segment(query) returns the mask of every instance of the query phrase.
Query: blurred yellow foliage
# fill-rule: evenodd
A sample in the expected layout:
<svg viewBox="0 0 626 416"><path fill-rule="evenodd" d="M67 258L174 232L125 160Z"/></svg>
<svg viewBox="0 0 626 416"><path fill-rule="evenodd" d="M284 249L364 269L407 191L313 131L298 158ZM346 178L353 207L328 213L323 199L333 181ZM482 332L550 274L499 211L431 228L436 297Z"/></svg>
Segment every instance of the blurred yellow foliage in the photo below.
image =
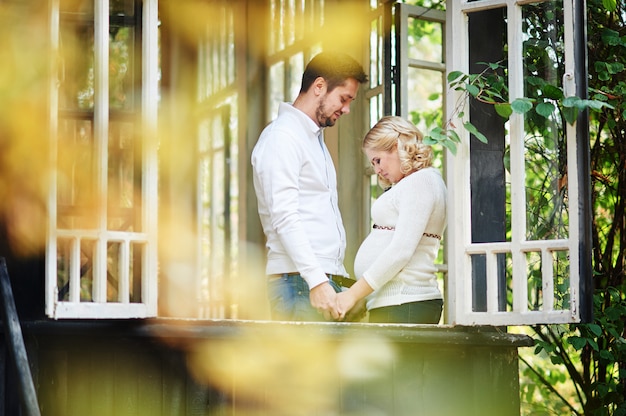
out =
<svg viewBox="0 0 626 416"><path fill-rule="evenodd" d="M42 252L45 244L47 217L46 203L49 186L50 159L48 150L50 113L47 99L50 86L48 74L50 65L47 26L47 9L39 4L3 2L0 6L0 91L0 219L6 225L11 250L14 254L24 256Z"/></svg>

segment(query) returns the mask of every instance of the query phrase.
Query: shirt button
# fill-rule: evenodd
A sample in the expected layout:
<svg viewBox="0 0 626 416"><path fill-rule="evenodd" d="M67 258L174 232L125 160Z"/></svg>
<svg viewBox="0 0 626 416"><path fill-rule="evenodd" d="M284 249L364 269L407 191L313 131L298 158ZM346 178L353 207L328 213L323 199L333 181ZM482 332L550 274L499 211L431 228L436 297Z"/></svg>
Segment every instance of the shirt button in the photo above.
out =
<svg viewBox="0 0 626 416"><path fill-rule="evenodd" d="M298 295L302 295L302 291L298 291Z"/></svg>

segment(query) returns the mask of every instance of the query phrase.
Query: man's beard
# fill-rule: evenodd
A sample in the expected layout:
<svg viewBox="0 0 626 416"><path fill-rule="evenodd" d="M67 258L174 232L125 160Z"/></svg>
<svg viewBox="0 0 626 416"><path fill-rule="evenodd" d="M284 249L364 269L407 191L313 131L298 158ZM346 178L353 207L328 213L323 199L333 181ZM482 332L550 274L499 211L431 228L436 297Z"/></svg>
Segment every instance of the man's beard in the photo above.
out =
<svg viewBox="0 0 626 416"><path fill-rule="evenodd" d="M316 116L318 123L321 127L330 127L334 126L336 120L331 119L332 113L330 117L325 114L325 101L322 101L318 107L316 111Z"/></svg>

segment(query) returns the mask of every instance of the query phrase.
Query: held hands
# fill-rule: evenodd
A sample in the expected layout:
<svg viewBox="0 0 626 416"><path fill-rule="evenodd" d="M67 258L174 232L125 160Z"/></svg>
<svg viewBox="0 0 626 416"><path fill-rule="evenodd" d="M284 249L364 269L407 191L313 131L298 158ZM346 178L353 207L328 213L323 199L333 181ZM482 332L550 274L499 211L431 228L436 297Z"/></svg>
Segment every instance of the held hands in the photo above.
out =
<svg viewBox="0 0 626 416"><path fill-rule="evenodd" d="M345 320L351 322L357 321L362 319L366 312L366 297L373 292L373 288L368 284L364 277L357 280L355 284L349 289L338 294L337 297L338 308L340 312L340 320Z"/></svg>
<svg viewBox="0 0 626 416"><path fill-rule="evenodd" d="M326 282L314 287L310 291L310 300L312 307L316 309L320 313L324 315L325 320L338 320L341 315L338 308L337 299L337 294L329 283Z"/></svg>
<svg viewBox="0 0 626 416"><path fill-rule="evenodd" d="M365 297L374 291L364 279L360 279L349 289L340 293L336 293L329 283L323 283L310 290L310 301L312 306L320 313L324 315L325 320L330 320L354 322L363 318L366 312L365 303Z"/></svg>
<svg viewBox="0 0 626 416"><path fill-rule="evenodd" d="M350 290L346 290L337 294L337 302L338 310L340 311L340 315L339 320L347 320L347 316L353 309L357 303L358 299L355 298Z"/></svg>

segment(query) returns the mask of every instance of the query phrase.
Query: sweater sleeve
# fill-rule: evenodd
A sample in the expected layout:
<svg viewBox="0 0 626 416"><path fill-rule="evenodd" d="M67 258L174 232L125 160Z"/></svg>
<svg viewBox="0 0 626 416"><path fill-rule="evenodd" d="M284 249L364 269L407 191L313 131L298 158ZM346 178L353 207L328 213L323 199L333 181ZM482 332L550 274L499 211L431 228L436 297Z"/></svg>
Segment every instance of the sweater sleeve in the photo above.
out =
<svg viewBox="0 0 626 416"><path fill-rule="evenodd" d="M363 273L363 277L373 289L377 290L402 270L412 257L428 226L436 204L439 185L435 182L432 174L426 172L418 171L406 177L395 185L393 203L398 212L394 234L390 243L378 256L375 262Z"/></svg>

